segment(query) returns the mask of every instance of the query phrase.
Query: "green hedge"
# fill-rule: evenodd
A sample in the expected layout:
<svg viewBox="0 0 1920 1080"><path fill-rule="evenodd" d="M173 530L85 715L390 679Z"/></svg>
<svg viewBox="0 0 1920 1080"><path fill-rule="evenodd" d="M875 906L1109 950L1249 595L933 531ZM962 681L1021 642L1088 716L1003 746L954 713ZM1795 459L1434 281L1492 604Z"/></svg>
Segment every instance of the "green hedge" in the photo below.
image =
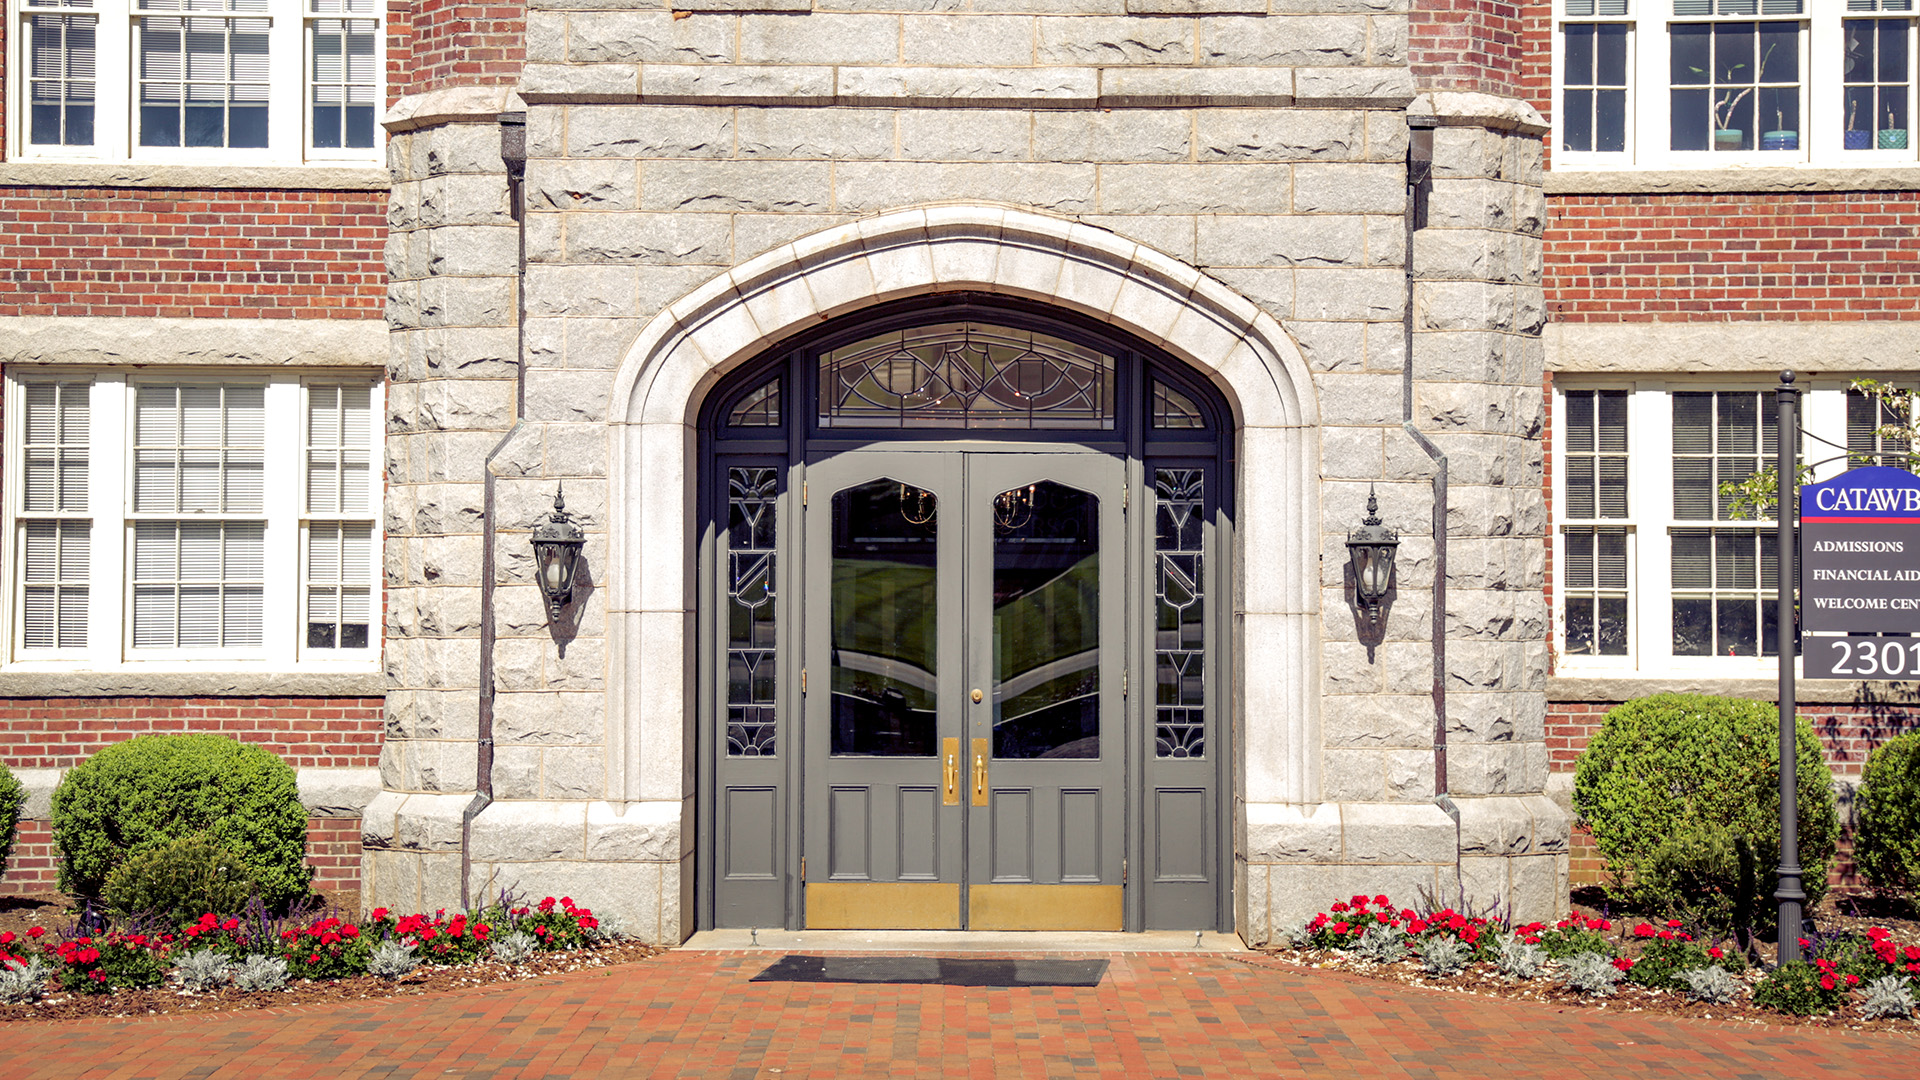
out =
<svg viewBox="0 0 1920 1080"><path fill-rule="evenodd" d="M1770 703L1700 695L1662 694L1626 703L1611 710L1578 762L1573 801L1616 880L1616 893L1650 910L1687 917L1720 930L1770 925L1775 868L1779 863L1778 712ZM1800 860L1809 909L1823 896L1839 832L1831 776L1818 741L1804 715L1797 723L1797 774Z"/></svg>
<svg viewBox="0 0 1920 1080"><path fill-rule="evenodd" d="M1869 758L1858 797L1859 824L1855 840L1855 859L1870 884L1883 889L1910 893L1920 886L1920 732L1897 736L1874 751Z"/></svg>
<svg viewBox="0 0 1920 1080"><path fill-rule="evenodd" d="M306 813L299 799L294 770L274 754L217 734L143 736L108 747L69 771L53 795L53 834L61 860L60 887L89 899L100 899L108 878L127 858L202 833L242 859L264 902L278 910L307 893L312 875L304 860Z"/></svg>
<svg viewBox="0 0 1920 1080"><path fill-rule="evenodd" d="M24 787L5 765L0 765L0 874L3 874L17 836L19 813L26 800L27 794Z"/></svg>

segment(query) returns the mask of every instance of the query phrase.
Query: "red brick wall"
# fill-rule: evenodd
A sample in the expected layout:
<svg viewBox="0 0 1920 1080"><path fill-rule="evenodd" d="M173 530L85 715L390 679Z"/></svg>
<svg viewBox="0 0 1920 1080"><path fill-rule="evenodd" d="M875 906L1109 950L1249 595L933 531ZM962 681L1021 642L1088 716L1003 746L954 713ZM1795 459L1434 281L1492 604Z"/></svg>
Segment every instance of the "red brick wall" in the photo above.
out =
<svg viewBox="0 0 1920 1080"><path fill-rule="evenodd" d="M274 318L317 317L382 318L385 293L386 193L42 188L0 188L0 314L52 316L219 317Z"/></svg>
<svg viewBox="0 0 1920 1080"><path fill-rule="evenodd" d="M12 767L71 767L107 745L147 733L217 732L270 750L295 767L378 767L385 705L382 698L176 698L115 698L0 699L0 761Z"/></svg>
<svg viewBox="0 0 1920 1080"><path fill-rule="evenodd" d="M360 888L361 818L312 818L308 820L306 831L306 862L314 868L314 887L330 891ZM20 895L56 891L58 874L49 820L20 820L13 851L0 882L0 895Z"/></svg>
<svg viewBox="0 0 1920 1080"><path fill-rule="evenodd" d="M460 2L456 0L417 0L405 17L408 27L406 71L396 71L394 54L400 51L396 33L390 31L389 95L448 86L495 86L517 82L524 55L526 4L511 2ZM394 4L389 4L390 19L396 29L401 23Z"/></svg>
<svg viewBox="0 0 1920 1080"><path fill-rule="evenodd" d="M1525 5L1511 0L1418 0L1409 16L1409 59L1417 85L1424 89L1461 90L1516 96L1522 92L1524 69L1523 51L1529 46L1523 35Z"/></svg>
<svg viewBox="0 0 1920 1080"><path fill-rule="evenodd" d="M1785 319L1803 321L1913 319L1920 310L1920 246L1913 241L1920 224L1920 192L1777 193L1746 195L1570 195L1551 198L1545 246L1545 286L1550 319L1563 322L1618 322Z"/></svg>

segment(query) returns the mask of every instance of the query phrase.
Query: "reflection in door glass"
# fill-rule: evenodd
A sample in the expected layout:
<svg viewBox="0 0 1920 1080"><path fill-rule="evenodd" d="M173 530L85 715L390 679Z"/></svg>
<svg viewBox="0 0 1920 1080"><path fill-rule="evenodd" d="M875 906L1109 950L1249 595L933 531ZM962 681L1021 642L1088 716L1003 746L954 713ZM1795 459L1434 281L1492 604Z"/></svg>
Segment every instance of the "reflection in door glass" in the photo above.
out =
<svg viewBox="0 0 1920 1080"><path fill-rule="evenodd" d="M837 755L934 756L936 743L937 643L936 547L937 499L932 492L884 478L838 492L833 497L831 636L831 752Z"/></svg>
<svg viewBox="0 0 1920 1080"><path fill-rule="evenodd" d="M993 500L994 757L1001 758L1097 758L1099 754L1099 622L1098 499L1093 495L1048 481L999 493Z"/></svg>

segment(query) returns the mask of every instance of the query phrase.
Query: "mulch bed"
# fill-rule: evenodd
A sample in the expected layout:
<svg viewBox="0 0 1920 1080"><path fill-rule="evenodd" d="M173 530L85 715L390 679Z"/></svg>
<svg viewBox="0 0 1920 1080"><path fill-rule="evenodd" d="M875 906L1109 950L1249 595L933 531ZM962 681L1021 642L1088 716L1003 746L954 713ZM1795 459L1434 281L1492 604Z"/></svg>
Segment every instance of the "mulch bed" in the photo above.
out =
<svg viewBox="0 0 1920 1080"><path fill-rule="evenodd" d="M37 1003L0 1004L0 1022L143 1017L184 1013L216 1013L422 996L645 960L663 951L654 946L628 941L563 952L541 953L515 966L490 962L454 967L422 966L398 981L369 976L320 981L292 980L282 991L246 992L231 987L196 993L169 986L99 995L74 994L55 988ZM68 898L58 893L0 897L0 931L11 930L20 937L35 924L62 932L76 921ZM324 897L336 910L358 911L358 895L338 893Z"/></svg>
<svg viewBox="0 0 1920 1080"><path fill-rule="evenodd" d="M1491 963L1472 963L1458 975L1440 979L1424 974L1417 960L1375 965L1338 950L1272 949L1263 951L1276 959L1301 968L1335 970L1434 990L1536 1002L1566 1009L1583 1009L1776 1026L1810 1027L1893 1034L1920 1035L1920 1021L1894 1018L1867 1020L1847 1010L1825 1016L1799 1017L1756 1007L1749 1000L1730 1005L1710 1005L1690 1000L1683 992L1646 989L1623 981L1611 998L1595 998L1564 988L1545 976L1524 982L1500 975ZM1830 894L1813 914L1816 927L1826 936L1884 926L1901 942L1920 942L1920 919L1910 901L1882 897ZM1618 927L1639 920L1644 915L1609 904L1601 888L1575 889L1571 905L1575 914L1611 919ZM1756 964L1735 979L1750 988L1765 972ZM1775 944L1763 941L1760 952L1770 963Z"/></svg>

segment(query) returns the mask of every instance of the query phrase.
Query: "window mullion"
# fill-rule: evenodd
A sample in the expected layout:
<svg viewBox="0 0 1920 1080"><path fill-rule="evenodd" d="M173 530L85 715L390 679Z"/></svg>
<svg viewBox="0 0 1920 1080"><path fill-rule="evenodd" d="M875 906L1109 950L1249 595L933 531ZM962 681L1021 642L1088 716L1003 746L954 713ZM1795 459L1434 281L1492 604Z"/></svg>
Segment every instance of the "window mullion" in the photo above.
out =
<svg viewBox="0 0 1920 1080"><path fill-rule="evenodd" d="M277 155L305 159L304 86L309 62L304 49L305 21L303 4L277 0L268 6L273 20L269 32L269 97L268 146Z"/></svg>
<svg viewBox="0 0 1920 1080"><path fill-rule="evenodd" d="M117 665L123 658L130 626L126 616L126 599L131 577L125 541L130 498L127 481L131 468L131 407L128 383L122 373L103 373L96 377L90 401L94 467L88 499L93 518L92 571L95 583L90 592L88 661L99 666Z"/></svg>
<svg viewBox="0 0 1920 1080"><path fill-rule="evenodd" d="M294 379L275 379L268 384L265 397L268 440L265 456L265 499L263 507L267 521L264 563L270 568L264 588L266 619L263 631L267 660L291 666L297 659L296 636L300 609L301 503L300 461L303 426L301 384Z"/></svg>

